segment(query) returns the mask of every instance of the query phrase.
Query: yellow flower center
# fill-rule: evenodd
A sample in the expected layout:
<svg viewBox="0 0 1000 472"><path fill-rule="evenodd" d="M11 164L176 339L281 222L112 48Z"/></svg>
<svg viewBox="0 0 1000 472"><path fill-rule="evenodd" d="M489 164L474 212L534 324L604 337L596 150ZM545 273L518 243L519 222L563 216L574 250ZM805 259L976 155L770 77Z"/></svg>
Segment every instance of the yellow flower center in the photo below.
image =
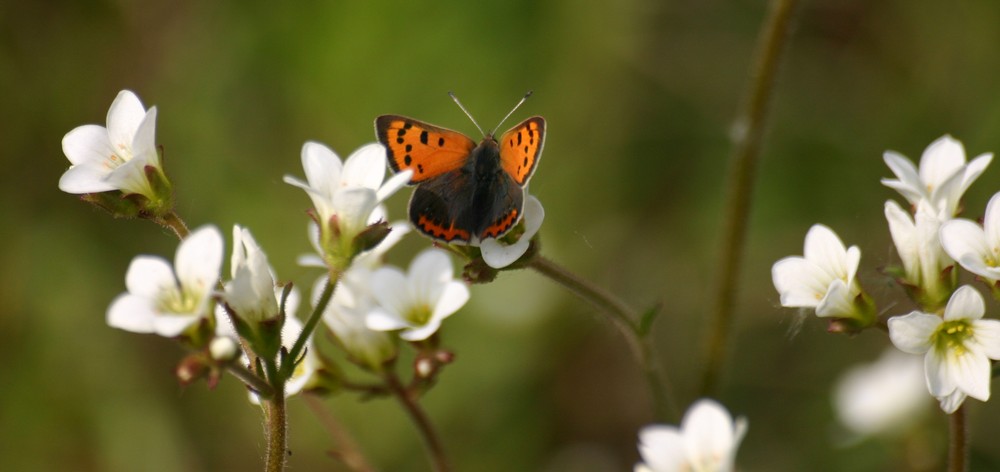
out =
<svg viewBox="0 0 1000 472"><path fill-rule="evenodd" d="M967 349L965 345L967 340L973 336L973 328L969 320L963 319L958 320L948 321L941 324L932 336L935 348L940 353L949 351L957 355L963 355Z"/></svg>

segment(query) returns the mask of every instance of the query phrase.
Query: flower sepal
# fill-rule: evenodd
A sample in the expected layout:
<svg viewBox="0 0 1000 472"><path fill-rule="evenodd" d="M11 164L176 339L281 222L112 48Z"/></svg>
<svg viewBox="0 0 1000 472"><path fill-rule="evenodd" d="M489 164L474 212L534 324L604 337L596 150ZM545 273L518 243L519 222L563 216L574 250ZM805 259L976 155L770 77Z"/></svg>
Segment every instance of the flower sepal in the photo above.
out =
<svg viewBox="0 0 1000 472"><path fill-rule="evenodd" d="M351 260L360 253L368 251L374 248L382 242L389 234L392 230L388 222L382 220L369 225L354 237L351 244L352 248L350 256Z"/></svg>
<svg viewBox="0 0 1000 472"><path fill-rule="evenodd" d="M279 313L279 315L262 320L251 322L236 312L229 306L225 304L225 309L230 314L229 318L238 335L248 343L250 348L258 357L275 360L282 345L281 334L285 319L284 312Z"/></svg>
<svg viewBox="0 0 1000 472"><path fill-rule="evenodd" d="M940 288L932 292L928 291L910 281L907 277L904 268L895 266L884 269L883 273L892 277L899 286L903 288L908 297L929 312L938 311L944 307L957 286L957 274L953 265L949 265L939 273L937 283L929 286ZM996 293L1000 297L1000 287Z"/></svg>
<svg viewBox="0 0 1000 472"><path fill-rule="evenodd" d="M874 325L877 320L877 308L873 299L864 292L860 292L854 299L852 305L853 306L852 315L854 316L846 317L833 318L829 320L827 331L832 334L841 334L854 335Z"/></svg>
<svg viewBox="0 0 1000 472"><path fill-rule="evenodd" d="M143 172L149 185L151 191L151 195L144 195L145 204L143 206L143 214L148 217L159 217L164 216L172 212L174 207L173 188L162 167L147 164L143 168ZM157 151L161 156L162 161L162 147L158 147Z"/></svg>

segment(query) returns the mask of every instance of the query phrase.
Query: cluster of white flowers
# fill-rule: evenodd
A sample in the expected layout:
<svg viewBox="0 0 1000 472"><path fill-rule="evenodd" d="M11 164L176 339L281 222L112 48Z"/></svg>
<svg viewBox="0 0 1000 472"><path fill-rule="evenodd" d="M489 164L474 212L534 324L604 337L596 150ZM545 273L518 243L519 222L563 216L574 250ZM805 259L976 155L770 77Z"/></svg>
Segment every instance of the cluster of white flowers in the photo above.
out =
<svg viewBox="0 0 1000 472"><path fill-rule="evenodd" d="M388 223L382 202L409 182L412 170L386 178L386 150L377 142L363 146L343 161L327 145L308 141L300 151L305 180L285 175L284 181L305 191L314 207L307 233L317 254L299 258L302 265L324 267L328 272L316 281L311 299L314 311L327 287L330 274L338 276L332 297L324 307L321 318L349 359L375 372L396 356L396 336L411 343L426 340L438 331L444 319L459 310L470 297L468 285L456 279L448 252L433 247L418 254L407 271L382 264L383 255L410 230L407 222ZM132 261L126 276L126 291L112 303L106 315L109 326L139 333L152 333L204 345L213 359L228 361L238 356L239 339L257 356L270 356L280 364L279 348L291 351L295 343L305 343L304 355L285 384L287 395L319 384L314 373L323 368L323 360L311 346L311 339L299 340L303 325L296 316L299 296L296 289L284 294L267 257L248 229L234 225L229 281L221 280L225 239L217 227L208 224L189 233L179 245L173 266L160 257L138 256ZM60 190L87 196L110 195L105 201L139 198L135 215L161 218L172 210L172 192L163 170L155 139L156 107L146 110L133 92L119 92L108 113L107 126L85 125L68 132L63 140L63 150L72 164L59 181ZM490 239L481 242L481 258L493 268L504 268L524 256L545 215L537 197L526 198L523 234L511 243ZM249 362L247 353L242 353L244 365Z"/></svg>
<svg viewBox="0 0 1000 472"><path fill-rule="evenodd" d="M885 214L903 268L893 273L909 295L921 308L908 314L889 318L886 324L891 342L904 353L924 356L923 376L927 388L946 413L954 413L968 395L984 401L990 396L990 359L1000 359L1000 321L983 319L985 306L982 296L971 286L957 287L955 263L987 282L995 294L1000 272L1000 192L990 200L982 227L974 221L956 218L961 209L961 197L992 161L992 154L983 154L967 163L963 144L949 136L944 136L931 144L924 152L918 168L902 155L888 150L884 155L885 162L896 175L896 179L883 179L882 183L903 195L909 205L909 211L893 200L885 202ZM854 246L846 250L838 237L826 226L816 225L807 233L805 257L789 257L775 263L772 270L774 284L780 294L782 306L814 308L818 316L844 318L854 321L853 329L865 328L875 323L874 307L857 282L856 275L861 252ZM864 395L857 379L866 377L859 374L839 390L837 404L846 424L864 434L889 429L887 424L912 416L899 411L901 406L915 406L920 402L898 402L889 407ZM871 404L894 414L876 415Z"/></svg>

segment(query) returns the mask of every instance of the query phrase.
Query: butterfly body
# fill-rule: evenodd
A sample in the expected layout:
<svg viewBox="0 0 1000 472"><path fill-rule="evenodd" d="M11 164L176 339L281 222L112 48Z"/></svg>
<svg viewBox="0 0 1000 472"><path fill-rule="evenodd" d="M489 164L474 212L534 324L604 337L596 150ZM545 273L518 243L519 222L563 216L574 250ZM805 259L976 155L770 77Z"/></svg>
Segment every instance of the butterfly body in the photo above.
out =
<svg viewBox="0 0 1000 472"><path fill-rule="evenodd" d="M409 184L416 186L409 203L409 219L416 228L432 238L450 243L477 243L484 239L501 237L520 221L524 199L524 189L537 163L543 146L544 120L540 117L530 118L503 134L498 141L490 133L477 145L463 134L401 116L384 115L376 118L376 133L379 141L386 147L389 164L394 171L414 170Z"/></svg>

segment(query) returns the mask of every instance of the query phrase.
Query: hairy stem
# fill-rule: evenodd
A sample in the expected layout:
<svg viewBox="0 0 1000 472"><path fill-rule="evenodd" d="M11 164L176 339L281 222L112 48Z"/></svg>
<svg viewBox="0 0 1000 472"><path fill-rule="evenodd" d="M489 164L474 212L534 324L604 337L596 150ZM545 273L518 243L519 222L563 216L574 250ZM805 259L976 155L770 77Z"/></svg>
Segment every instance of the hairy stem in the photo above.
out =
<svg viewBox="0 0 1000 472"><path fill-rule="evenodd" d="M561 285L579 298L608 316L625 338L633 354L639 363L651 393L654 405L654 415L657 420L666 421L677 411L668 387L668 383L660 365L655 351L648 336L641 336L635 312L622 301L609 292L581 278L550 260L536 254L527 265L544 276Z"/></svg>
<svg viewBox="0 0 1000 472"><path fill-rule="evenodd" d="M415 396L402 385L394 370L387 370L384 375L387 386L404 408L416 426L424 441L434 472L447 472L451 469L442 444L426 413L419 404Z"/></svg>
<svg viewBox="0 0 1000 472"><path fill-rule="evenodd" d="M274 390L270 384L263 379L235 361L230 363L225 367L230 373L242 381L255 392L262 399L266 399L274 396Z"/></svg>
<svg viewBox="0 0 1000 472"><path fill-rule="evenodd" d="M351 470L357 472L374 472L375 468L369 463L355 440L333 415L319 397L305 392L302 397L315 416L329 433L336 444L337 449L329 453Z"/></svg>
<svg viewBox="0 0 1000 472"><path fill-rule="evenodd" d="M178 239L183 240L190 232L185 222L175 212L171 211L171 212L155 220L160 225L170 229L174 232Z"/></svg>
<svg viewBox="0 0 1000 472"><path fill-rule="evenodd" d="M280 472L284 470L287 445L287 426L286 405L283 381L278 381L279 385L275 385L275 393L272 398L264 401L266 449L265 472Z"/></svg>
<svg viewBox="0 0 1000 472"><path fill-rule="evenodd" d="M725 209L723 237L720 248L719 279L714 298L715 307L709 334L707 361L702 381L701 394L705 396L715 396L726 353L727 343L733 316L733 307L738 295L738 278L740 274L756 168L766 127L768 106L772 98L775 78L790 33L792 20L797 0L774 0L757 41L756 51L745 103L733 126L733 147L730 159L728 194Z"/></svg>
<svg viewBox="0 0 1000 472"><path fill-rule="evenodd" d="M950 435L948 457L948 472L965 472L968 468L967 460L968 456L968 443L966 423L966 415L965 406L964 404L949 416L949 429Z"/></svg>

